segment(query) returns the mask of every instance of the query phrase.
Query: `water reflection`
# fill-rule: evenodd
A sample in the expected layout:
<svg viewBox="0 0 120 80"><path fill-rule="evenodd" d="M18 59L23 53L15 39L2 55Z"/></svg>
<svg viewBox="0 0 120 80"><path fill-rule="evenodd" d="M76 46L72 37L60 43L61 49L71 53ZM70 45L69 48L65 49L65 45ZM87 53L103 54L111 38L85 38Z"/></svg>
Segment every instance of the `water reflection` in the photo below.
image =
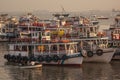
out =
<svg viewBox="0 0 120 80"><path fill-rule="evenodd" d="M41 69L21 69L17 67L12 67L8 68L9 70L9 72L8 72L11 76L11 80L78 80L82 79L82 69L80 68L74 68L60 67L49 67L45 66Z"/></svg>
<svg viewBox="0 0 120 80"><path fill-rule="evenodd" d="M120 79L119 76L118 72L115 73L113 67L112 68L111 64L97 63L84 63L82 68L76 68L72 67L74 68L69 67L71 68L65 67L60 67L54 66L56 67L43 66L43 68L41 69L22 69L14 67L9 66L9 68L7 68L8 70L9 75L11 75L11 80L109 80ZM118 67L117 68L118 70Z"/></svg>
<svg viewBox="0 0 120 80"><path fill-rule="evenodd" d="M112 73L113 75L113 71L111 65L112 64L100 63L85 63L83 69L83 76L84 78L82 79L87 80L113 80Z"/></svg>
<svg viewBox="0 0 120 80"><path fill-rule="evenodd" d="M78 80L82 79L82 69L80 68L75 68L61 67L46 67L48 66L44 67L43 72L43 79L41 80L45 79L43 80ZM47 77L46 78L46 76L47 76Z"/></svg>
<svg viewBox="0 0 120 80"><path fill-rule="evenodd" d="M42 70L38 69L21 69L17 66L10 66L6 68L7 70L6 69L7 73L5 74L8 74L10 78L8 79L11 80L42 80L40 78L42 77L41 73L42 75Z"/></svg>
<svg viewBox="0 0 120 80"><path fill-rule="evenodd" d="M116 61L112 61L111 63L113 72L113 79L120 80L120 60Z"/></svg>

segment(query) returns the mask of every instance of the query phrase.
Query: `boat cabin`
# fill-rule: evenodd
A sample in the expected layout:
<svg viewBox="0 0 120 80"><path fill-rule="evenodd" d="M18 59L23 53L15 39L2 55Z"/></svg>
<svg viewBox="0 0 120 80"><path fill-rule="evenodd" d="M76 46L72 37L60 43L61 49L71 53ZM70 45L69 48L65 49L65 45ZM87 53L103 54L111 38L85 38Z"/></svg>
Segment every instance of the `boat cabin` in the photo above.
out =
<svg viewBox="0 0 120 80"><path fill-rule="evenodd" d="M68 43L51 43L53 44L49 43L35 44L22 43L14 44L9 44L9 53L12 55L16 55L17 56L18 55L25 56L29 56L33 55L31 56L35 55L33 56L46 55L60 55L67 54L68 55L73 54L78 52L77 47L77 42L70 42Z"/></svg>

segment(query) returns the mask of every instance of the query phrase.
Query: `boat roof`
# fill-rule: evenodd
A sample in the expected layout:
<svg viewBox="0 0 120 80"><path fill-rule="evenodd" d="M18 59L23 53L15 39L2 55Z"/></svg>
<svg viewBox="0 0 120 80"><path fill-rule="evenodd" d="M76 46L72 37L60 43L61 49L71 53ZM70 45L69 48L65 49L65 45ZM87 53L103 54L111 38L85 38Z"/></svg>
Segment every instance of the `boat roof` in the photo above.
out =
<svg viewBox="0 0 120 80"><path fill-rule="evenodd" d="M22 42L24 43L12 43L8 45L21 45L25 46L23 45L27 46L28 44L28 46L33 45L59 45L72 44L77 44L79 42L73 42L61 43L63 42L59 43L58 42L56 43L26 43Z"/></svg>
<svg viewBox="0 0 120 80"><path fill-rule="evenodd" d="M101 40L108 39L108 37L90 37L92 38L87 38L75 39L71 39L71 41L75 41L88 40Z"/></svg>

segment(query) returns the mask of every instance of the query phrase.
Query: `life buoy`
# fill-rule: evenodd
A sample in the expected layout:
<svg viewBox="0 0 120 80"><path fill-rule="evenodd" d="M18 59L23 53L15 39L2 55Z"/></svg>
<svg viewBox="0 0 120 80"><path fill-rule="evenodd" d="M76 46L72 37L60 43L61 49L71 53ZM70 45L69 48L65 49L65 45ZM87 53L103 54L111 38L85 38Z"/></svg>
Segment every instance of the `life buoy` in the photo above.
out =
<svg viewBox="0 0 120 80"><path fill-rule="evenodd" d="M36 61L36 58L32 56L32 57L29 58L30 61Z"/></svg>
<svg viewBox="0 0 120 80"><path fill-rule="evenodd" d="M11 56L9 53L6 58L9 63Z"/></svg>
<svg viewBox="0 0 120 80"><path fill-rule="evenodd" d="M52 59L48 54L45 58L46 63L47 62L51 62L52 60Z"/></svg>
<svg viewBox="0 0 120 80"><path fill-rule="evenodd" d="M8 58L7 57L6 53L4 56L4 59Z"/></svg>
<svg viewBox="0 0 120 80"><path fill-rule="evenodd" d="M57 55L54 55L53 57L53 61L56 62L60 59Z"/></svg>
<svg viewBox="0 0 120 80"><path fill-rule="evenodd" d="M23 59L23 61L27 62L28 61L28 57L26 56L24 56Z"/></svg>
<svg viewBox="0 0 120 80"><path fill-rule="evenodd" d="M7 59L9 54L6 54L6 57L4 54L4 58Z"/></svg>
<svg viewBox="0 0 120 80"><path fill-rule="evenodd" d="M93 56L93 52L91 51L87 51L87 55L88 57L92 57Z"/></svg>
<svg viewBox="0 0 120 80"><path fill-rule="evenodd" d="M15 62L15 57L14 54L11 58L11 62Z"/></svg>
<svg viewBox="0 0 120 80"><path fill-rule="evenodd" d="M103 55L103 50L99 49L96 51L97 56L98 55L99 56Z"/></svg>
<svg viewBox="0 0 120 80"><path fill-rule="evenodd" d="M83 57L87 57L87 53L86 50L82 50L81 53Z"/></svg>
<svg viewBox="0 0 120 80"><path fill-rule="evenodd" d="M67 55L63 55L62 58L62 60L64 60L68 59Z"/></svg>
<svg viewBox="0 0 120 80"><path fill-rule="evenodd" d="M22 63L23 59L22 55L19 59L20 59L20 63Z"/></svg>
<svg viewBox="0 0 120 80"><path fill-rule="evenodd" d="M17 62L17 56L14 57L14 62Z"/></svg>
<svg viewBox="0 0 120 80"><path fill-rule="evenodd" d="M36 59L40 62L44 61L44 57L40 56Z"/></svg>
<svg viewBox="0 0 120 80"><path fill-rule="evenodd" d="M19 56L16 56L16 61L18 64L19 60Z"/></svg>
<svg viewBox="0 0 120 80"><path fill-rule="evenodd" d="M20 63L22 62L22 56L17 56L17 62Z"/></svg>

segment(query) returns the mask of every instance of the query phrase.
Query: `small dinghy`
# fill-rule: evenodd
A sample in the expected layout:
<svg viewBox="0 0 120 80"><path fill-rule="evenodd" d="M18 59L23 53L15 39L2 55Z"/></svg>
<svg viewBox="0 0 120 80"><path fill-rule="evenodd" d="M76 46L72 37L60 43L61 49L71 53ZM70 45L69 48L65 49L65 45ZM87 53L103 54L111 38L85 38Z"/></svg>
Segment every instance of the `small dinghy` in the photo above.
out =
<svg viewBox="0 0 120 80"><path fill-rule="evenodd" d="M26 68L27 69L40 68L42 67L42 64L38 64L34 65L28 65L20 66L20 68L25 69Z"/></svg>
<svg viewBox="0 0 120 80"><path fill-rule="evenodd" d="M27 68L25 69L29 68L27 69L37 68L41 68L42 66L42 64L34 62L33 60L32 62L31 62L26 65L21 65L20 68Z"/></svg>

